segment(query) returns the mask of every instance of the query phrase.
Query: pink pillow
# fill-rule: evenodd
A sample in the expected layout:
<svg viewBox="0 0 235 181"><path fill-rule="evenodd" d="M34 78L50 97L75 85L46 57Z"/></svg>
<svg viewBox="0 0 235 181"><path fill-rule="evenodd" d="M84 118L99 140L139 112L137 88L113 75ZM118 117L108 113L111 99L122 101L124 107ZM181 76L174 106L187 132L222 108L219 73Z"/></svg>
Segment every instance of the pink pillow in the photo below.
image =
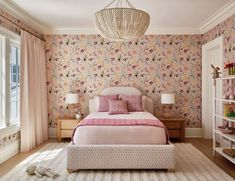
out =
<svg viewBox="0 0 235 181"><path fill-rule="evenodd" d="M97 96L99 97L99 101L98 112L108 112L109 110L109 104L108 100L118 100L119 98L119 96L117 95L99 95L101 96Z"/></svg>
<svg viewBox="0 0 235 181"><path fill-rule="evenodd" d="M143 111L142 104L142 95L121 95L121 100L127 101L128 105L128 111L139 112L137 111L141 112Z"/></svg>
<svg viewBox="0 0 235 181"><path fill-rule="evenodd" d="M108 100L109 104L109 113L110 115L117 114L128 114L127 103L127 101L115 100Z"/></svg>

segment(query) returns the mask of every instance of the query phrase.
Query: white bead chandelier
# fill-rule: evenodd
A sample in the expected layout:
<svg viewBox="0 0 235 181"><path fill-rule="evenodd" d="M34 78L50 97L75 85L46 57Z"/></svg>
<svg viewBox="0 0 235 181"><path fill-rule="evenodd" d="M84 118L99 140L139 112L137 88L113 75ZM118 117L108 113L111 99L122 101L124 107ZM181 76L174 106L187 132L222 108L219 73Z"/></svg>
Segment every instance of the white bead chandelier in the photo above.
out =
<svg viewBox="0 0 235 181"><path fill-rule="evenodd" d="M112 2L108 4L105 8L95 13L95 24L98 31L101 35L103 37L111 40L118 41L127 41L135 38L139 38L143 36L149 26L150 18L149 14L144 11L136 9L132 6L128 0L125 0L127 5L130 7L126 8L128 7L123 7L123 3L122 0L113 0ZM111 7L116 1L116 7L112 8Z"/></svg>

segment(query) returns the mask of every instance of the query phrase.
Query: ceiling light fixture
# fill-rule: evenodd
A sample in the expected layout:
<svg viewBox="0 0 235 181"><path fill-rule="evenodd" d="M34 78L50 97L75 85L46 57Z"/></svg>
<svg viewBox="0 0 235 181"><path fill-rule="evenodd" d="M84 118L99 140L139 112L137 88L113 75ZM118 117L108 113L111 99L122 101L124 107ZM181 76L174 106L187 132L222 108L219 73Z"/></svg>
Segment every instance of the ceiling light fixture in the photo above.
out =
<svg viewBox="0 0 235 181"><path fill-rule="evenodd" d="M142 37L145 33L149 25L150 19L150 18L149 14L144 11L140 10L134 8L128 0L125 0L126 4L130 7L123 7L123 1L121 0L113 0L112 2L108 4L105 8L95 13L95 24L98 31L101 35L103 37L111 40L118 41L127 41L133 39ZM111 7L116 1L116 7L112 8Z"/></svg>

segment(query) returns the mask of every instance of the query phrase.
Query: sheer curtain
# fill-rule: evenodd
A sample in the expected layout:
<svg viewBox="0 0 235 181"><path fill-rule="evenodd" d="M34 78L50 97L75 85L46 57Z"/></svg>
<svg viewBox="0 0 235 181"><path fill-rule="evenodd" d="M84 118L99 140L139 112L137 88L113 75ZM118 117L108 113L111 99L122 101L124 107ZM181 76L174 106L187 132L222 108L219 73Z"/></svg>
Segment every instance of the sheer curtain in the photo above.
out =
<svg viewBox="0 0 235 181"><path fill-rule="evenodd" d="M29 151L42 143L48 139L48 131L47 108L47 98L46 75L46 70L45 47L44 42L36 37L24 31L21 31L21 52L20 56L21 60L20 85L20 114L21 136L21 152Z"/></svg>

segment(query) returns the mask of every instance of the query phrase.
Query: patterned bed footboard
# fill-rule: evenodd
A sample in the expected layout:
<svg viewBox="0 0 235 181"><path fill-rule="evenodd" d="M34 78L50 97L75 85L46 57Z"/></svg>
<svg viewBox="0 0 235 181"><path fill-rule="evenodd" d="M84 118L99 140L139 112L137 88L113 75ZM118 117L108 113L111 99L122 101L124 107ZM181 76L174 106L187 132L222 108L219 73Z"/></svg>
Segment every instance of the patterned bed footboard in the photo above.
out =
<svg viewBox="0 0 235 181"><path fill-rule="evenodd" d="M173 144L163 145L74 145L70 144L67 148L67 168L69 172L70 172L82 169L162 169L175 170L175 147Z"/></svg>

